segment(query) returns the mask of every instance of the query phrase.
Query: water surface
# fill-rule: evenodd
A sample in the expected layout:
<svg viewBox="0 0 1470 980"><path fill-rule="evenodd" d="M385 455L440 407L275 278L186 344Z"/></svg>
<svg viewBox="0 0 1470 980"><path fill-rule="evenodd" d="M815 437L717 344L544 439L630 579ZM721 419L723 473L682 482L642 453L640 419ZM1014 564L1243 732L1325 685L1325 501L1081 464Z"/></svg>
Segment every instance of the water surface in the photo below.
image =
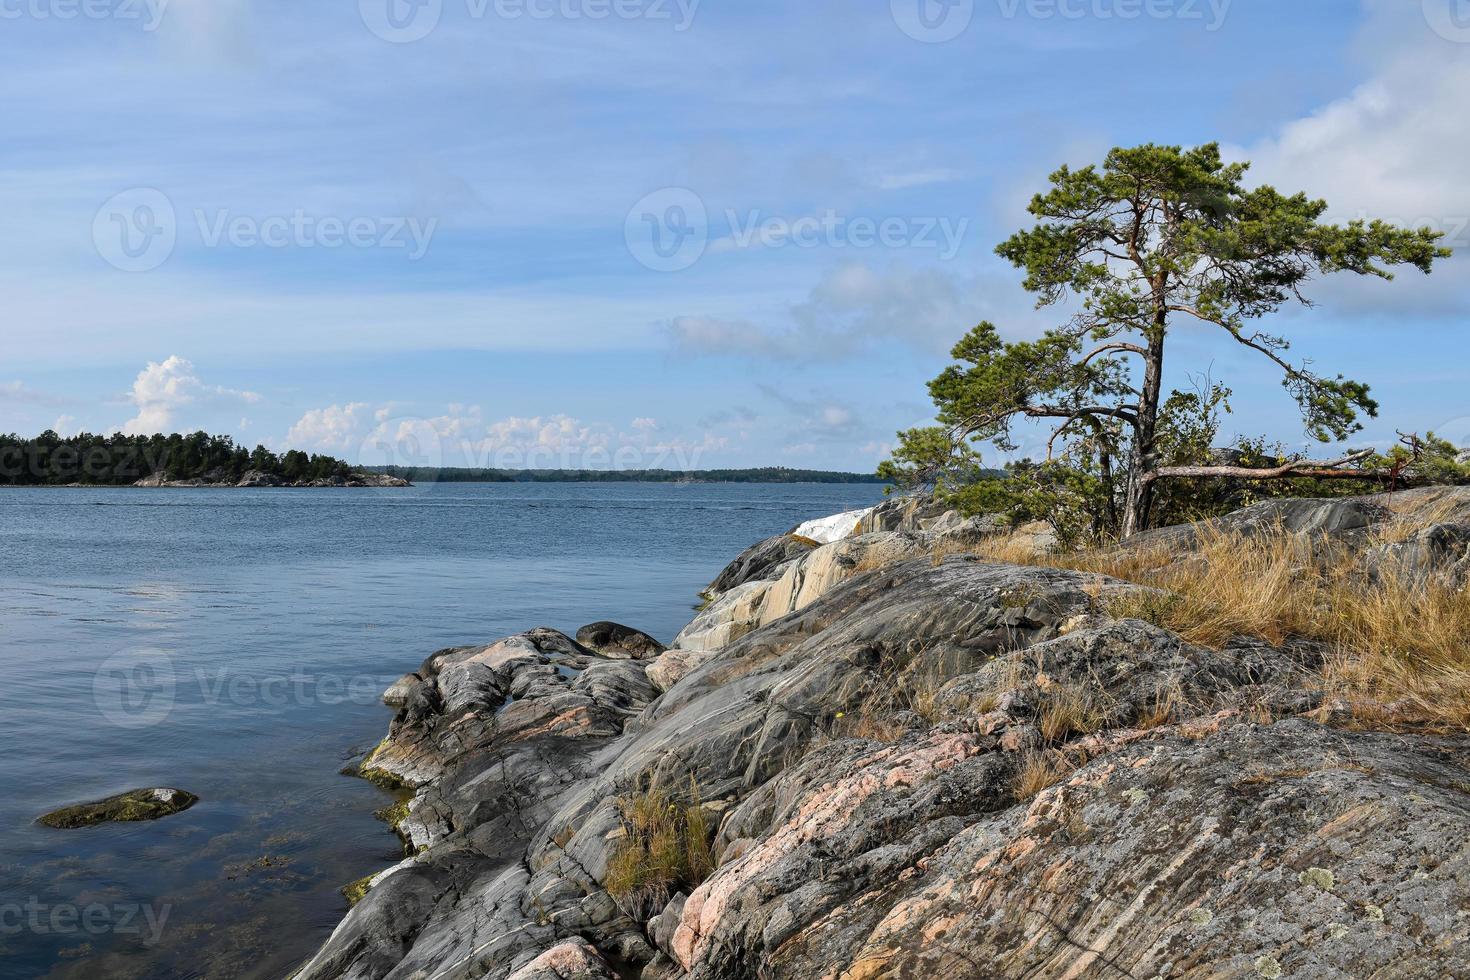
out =
<svg viewBox="0 0 1470 980"><path fill-rule="evenodd" d="M878 502L882 489L864 485L498 484L429 486L406 490L0 490L0 665L6 677L0 723L0 973L6 977L266 977L287 975L325 939L346 909L337 888L399 859L398 842L371 813L392 800L367 783L338 775L339 769L382 737L391 714L376 701L382 689L440 647L480 643L542 624L567 631L609 617L669 640L689 620L696 591L745 545L807 519ZM195 809L158 822L55 832L32 822L48 809L144 786L177 786L202 796Z"/></svg>

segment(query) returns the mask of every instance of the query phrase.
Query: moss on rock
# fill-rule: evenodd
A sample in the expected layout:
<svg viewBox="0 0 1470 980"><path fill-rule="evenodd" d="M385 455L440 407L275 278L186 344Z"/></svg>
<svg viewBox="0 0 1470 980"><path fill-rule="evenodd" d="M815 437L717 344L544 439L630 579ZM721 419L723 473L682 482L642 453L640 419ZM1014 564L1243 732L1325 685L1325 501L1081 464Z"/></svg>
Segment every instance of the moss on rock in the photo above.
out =
<svg viewBox="0 0 1470 980"><path fill-rule="evenodd" d="M187 810L198 802L198 797L185 791L169 788L154 788L134 790L98 801L61 808L37 818L39 823L57 829L73 829L108 822L138 822L155 820Z"/></svg>
<svg viewBox="0 0 1470 980"><path fill-rule="evenodd" d="M340 891L351 907L354 907L365 898L376 875L371 874L341 887Z"/></svg>

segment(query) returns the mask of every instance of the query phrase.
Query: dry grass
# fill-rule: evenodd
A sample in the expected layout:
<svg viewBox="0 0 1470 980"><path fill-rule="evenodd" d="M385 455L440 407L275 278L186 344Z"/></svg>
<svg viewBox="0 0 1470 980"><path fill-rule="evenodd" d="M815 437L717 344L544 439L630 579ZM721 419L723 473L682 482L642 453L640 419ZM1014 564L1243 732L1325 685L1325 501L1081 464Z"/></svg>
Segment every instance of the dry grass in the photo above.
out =
<svg viewBox="0 0 1470 980"><path fill-rule="evenodd" d="M1074 735L1092 734L1100 729L1104 722L1105 714L1097 693L1101 689L1099 685L1087 686L1069 684L1044 686L1044 700L1038 716L1038 724L1043 737L1049 743L1058 743Z"/></svg>
<svg viewBox="0 0 1470 980"><path fill-rule="evenodd" d="M1153 703L1144 709L1134 723L1140 729L1149 730L1173 723L1188 711L1189 706L1179 681L1175 680L1161 684L1156 688Z"/></svg>
<svg viewBox="0 0 1470 980"><path fill-rule="evenodd" d="M680 802L659 787L624 798L620 804L625 836L616 844L609 862L604 884L610 894L636 913L650 914L662 909L675 890L694 888L708 878L716 866L709 816L701 804L698 789L691 778L689 803Z"/></svg>
<svg viewBox="0 0 1470 980"><path fill-rule="evenodd" d="M1007 694L1023 686L1030 676L1034 676L1038 671L1019 656L1012 656L993 662L988 685L975 702L975 708L982 715L998 709L1002 698Z"/></svg>
<svg viewBox="0 0 1470 980"><path fill-rule="evenodd" d="M908 729L895 719L891 708L868 702L856 711L838 713L830 736L837 739L852 738L890 743L898 741Z"/></svg>
<svg viewBox="0 0 1470 980"><path fill-rule="evenodd" d="M988 538L965 547L956 547L947 553L967 553L986 561L1008 564L1028 565L1037 563L1040 558L1037 552L1034 538L1026 535L1007 534ZM947 555L939 553L945 546L942 542L939 548L934 549L936 563Z"/></svg>
<svg viewBox="0 0 1470 980"><path fill-rule="evenodd" d="M1050 563L1106 575L1150 587L1150 591L1099 589L1099 603L1112 616L1150 621L1200 645L1219 648L1237 636L1258 637L1277 645L1294 638L1320 641L1327 649L1320 684L1329 697L1360 705L1363 721L1410 717L1432 724L1470 730L1470 593L1435 581L1409 583L1387 574L1372 582L1348 556L1284 531L1247 537L1202 527L1196 549L1187 557L1143 550L1095 552L1050 559ZM1420 509L1418 521L1391 521L1368 543L1369 547L1407 540L1444 508L1432 505Z"/></svg>
<svg viewBox="0 0 1470 980"><path fill-rule="evenodd" d="M1026 801L1066 779L1076 770L1076 766L1061 753L1054 751L1031 751L1022 756L1012 787L1013 793L1018 801Z"/></svg>

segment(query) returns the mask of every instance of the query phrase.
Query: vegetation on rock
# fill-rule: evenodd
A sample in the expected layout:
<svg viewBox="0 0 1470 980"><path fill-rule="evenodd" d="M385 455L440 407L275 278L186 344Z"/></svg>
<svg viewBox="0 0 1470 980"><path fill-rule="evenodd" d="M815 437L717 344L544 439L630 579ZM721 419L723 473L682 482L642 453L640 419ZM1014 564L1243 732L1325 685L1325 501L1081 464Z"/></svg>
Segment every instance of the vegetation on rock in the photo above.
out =
<svg viewBox="0 0 1470 980"><path fill-rule="evenodd" d="M605 883L607 891L631 910L646 917L662 908L676 890L691 890L707 879L716 866L711 840L713 830L708 813L702 805L697 787L691 780L689 802L682 802L657 787L630 795L620 805L624 834L611 853Z"/></svg>
<svg viewBox="0 0 1470 980"><path fill-rule="evenodd" d="M1229 389L1206 380L1197 392L1164 392L1163 375L1167 340L1185 322L1214 329L1270 362L1299 408L1308 435L1324 443L1346 439L1379 411L1365 383L1316 373L1307 361L1291 361L1288 340L1258 328L1258 321L1294 301L1309 304L1302 290L1315 276L1342 272L1391 279L1393 266L1407 265L1428 273L1448 252L1433 229L1400 229L1381 221L1327 224L1327 202L1242 184L1249 164L1226 164L1214 143L1192 149L1152 145L1112 150L1101 167L1060 168L1029 208L1041 223L1001 244L996 251L1026 273L1025 286L1044 308L1070 301L1080 306L1067 322L1036 341L1005 343L993 323L981 323L954 347L956 362L929 384L941 425L900 433L900 448L879 473L900 483L971 487L964 498L972 510L1004 504L1035 513L1062 505L1069 513L1085 515L1095 536L1130 536L1202 503L1188 499L1199 490L1170 491L1172 481L1354 480L1386 485L1403 474L1367 449L1322 462L1287 456L1257 443L1223 454L1212 452L1213 421L1228 404ZM990 443L1005 451L1017 450L1014 427L1022 419L1050 425L1046 462L1019 467L1020 482L967 480L980 468L972 443ZM1240 505L1228 497L1214 506Z"/></svg>
<svg viewBox="0 0 1470 980"><path fill-rule="evenodd" d="M40 824L57 829L74 829L109 822L138 822L155 820L187 810L198 802L198 797L185 791L169 788L155 788L134 790L98 801L66 807L46 814L37 819Z"/></svg>

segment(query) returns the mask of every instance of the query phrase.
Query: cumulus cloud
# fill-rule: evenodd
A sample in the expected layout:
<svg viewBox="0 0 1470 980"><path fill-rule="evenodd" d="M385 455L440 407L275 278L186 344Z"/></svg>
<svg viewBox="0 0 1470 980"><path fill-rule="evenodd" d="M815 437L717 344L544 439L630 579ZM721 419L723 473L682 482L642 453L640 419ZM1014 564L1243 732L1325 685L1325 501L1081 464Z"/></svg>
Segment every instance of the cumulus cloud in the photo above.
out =
<svg viewBox="0 0 1470 980"><path fill-rule="evenodd" d="M206 385L197 375L193 363L174 354L162 362L151 362L138 374L126 399L134 405L137 415L117 428L127 435L146 435L176 431L180 409L200 403L222 400L252 403L261 401L261 397L256 393Z"/></svg>
<svg viewBox="0 0 1470 980"><path fill-rule="evenodd" d="M699 469L705 454L725 448L729 439L711 432L692 439L663 433L657 419L642 417L629 420L626 428L609 422L589 422L564 414L487 419L480 405L451 405L439 416L414 416L389 405L374 408L362 402L310 410L288 432L287 442L290 447L347 454L352 462L433 468L460 467L507 469Z"/></svg>
<svg viewBox="0 0 1470 980"><path fill-rule="evenodd" d="M1452 265L1427 278L1413 270L1400 272L1396 283L1336 276L1316 289L1317 296L1339 313L1461 314L1470 308L1470 292L1464 288L1464 265L1470 246L1470 183L1464 179L1464 161L1470 157L1470 128L1464 123L1464 93L1470 90L1470 67L1463 44L1451 43L1429 28L1420 4L1389 0L1370 0L1363 42L1371 68L1370 77L1349 94L1281 127L1276 133L1252 146L1226 148L1230 157L1252 161L1251 181L1273 184L1285 192L1303 190L1330 203L1329 219L1340 222L1377 218L1412 227L1429 226L1446 233L1445 244L1458 250Z"/></svg>
<svg viewBox="0 0 1470 980"><path fill-rule="evenodd" d="M366 403L350 403L345 405L335 405L308 411L287 431L286 442L288 448L340 454L352 452L366 436L372 416Z"/></svg>

